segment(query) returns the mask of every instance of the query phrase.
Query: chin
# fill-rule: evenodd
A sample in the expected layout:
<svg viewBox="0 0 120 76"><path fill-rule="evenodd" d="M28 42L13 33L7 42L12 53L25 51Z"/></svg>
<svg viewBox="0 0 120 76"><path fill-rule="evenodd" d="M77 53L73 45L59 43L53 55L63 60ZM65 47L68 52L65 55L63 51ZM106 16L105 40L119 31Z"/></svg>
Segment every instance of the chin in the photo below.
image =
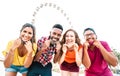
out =
<svg viewBox="0 0 120 76"><path fill-rule="evenodd" d="M27 40L22 40L25 41L29 41Z"/></svg>

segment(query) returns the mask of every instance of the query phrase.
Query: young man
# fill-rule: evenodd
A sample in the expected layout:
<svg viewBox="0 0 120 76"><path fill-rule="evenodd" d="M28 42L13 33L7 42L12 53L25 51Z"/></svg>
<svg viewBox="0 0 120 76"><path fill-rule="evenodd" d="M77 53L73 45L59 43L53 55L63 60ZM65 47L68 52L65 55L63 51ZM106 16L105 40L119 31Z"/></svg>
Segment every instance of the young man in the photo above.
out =
<svg viewBox="0 0 120 76"><path fill-rule="evenodd" d="M50 32L50 35L47 37L41 37L41 39L39 39L37 43L38 47L36 55L32 64L29 69L27 76L52 76L52 65L51 61L54 54L53 62L55 63L59 60L57 60L59 55L59 50L60 52L61 45L59 41L61 37L63 31L63 27L59 24L55 24L52 28Z"/></svg>
<svg viewBox="0 0 120 76"><path fill-rule="evenodd" d="M86 40L83 44L84 49L83 53L84 51L83 56L83 63L86 68L85 71L85 76L113 76L112 72L111 71L108 66L108 64L114 66L116 66L118 64L118 60L117 58L112 51L109 46L107 42L105 41L101 41L97 39L97 36L95 32L92 28L86 28L83 33L84 35L85 40Z"/></svg>

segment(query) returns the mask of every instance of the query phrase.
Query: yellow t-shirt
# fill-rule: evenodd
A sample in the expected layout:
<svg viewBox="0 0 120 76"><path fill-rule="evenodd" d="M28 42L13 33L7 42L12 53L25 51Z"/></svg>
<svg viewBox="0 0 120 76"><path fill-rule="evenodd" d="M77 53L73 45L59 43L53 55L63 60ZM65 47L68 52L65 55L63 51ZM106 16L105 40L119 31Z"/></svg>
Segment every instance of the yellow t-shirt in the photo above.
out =
<svg viewBox="0 0 120 76"><path fill-rule="evenodd" d="M15 49L14 58L12 65L13 63L13 65L22 66L24 65L24 62L26 58L26 55L25 55L22 57L20 57L18 53L18 49ZM11 47L14 41L13 39L12 41L8 42L8 44L6 50L5 50L2 52L5 57L9 51L9 50ZM37 48L37 47L36 43L33 43L33 47L34 51L33 51L32 55L34 58Z"/></svg>

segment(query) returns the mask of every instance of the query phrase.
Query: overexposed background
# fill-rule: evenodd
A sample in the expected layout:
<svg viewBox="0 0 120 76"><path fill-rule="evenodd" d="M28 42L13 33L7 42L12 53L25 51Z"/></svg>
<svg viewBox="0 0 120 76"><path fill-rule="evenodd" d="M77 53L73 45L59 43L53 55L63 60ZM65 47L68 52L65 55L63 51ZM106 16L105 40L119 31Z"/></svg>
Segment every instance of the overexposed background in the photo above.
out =
<svg viewBox="0 0 120 76"><path fill-rule="evenodd" d="M120 52L120 37L119 33L120 31L119 27L120 23L120 1L118 0L0 0L0 58L3 58L2 52L6 47L8 41L15 38L19 37L20 30L23 24L27 22L32 22L32 19L35 19L35 23L34 24L36 28L36 35L37 39L44 35L49 35L49 31L54 24L59 23L63 25L64 29L64 31L68 29L68 28L72 28L76 30L82 40L83 41L84 41L83 36L83 30L87 27L92 27L96 31L99 40L104 40L108 42L111 48L113 48ZM0 72L3 73L1 70ZM33 15L34 13L35 17Z"/></svg>
<svg viewBox="0 0 120 76"><path fill-rule="evenodd" d="M59 23L63 25L64 27L64 31L67 29L72 27L73 28L77 31L81 38L83 42L83 31L86 27L90 27L94 28L98 36L98 39L107 41L110 45L110 46L118 51L120 50L120 37L119 32L120 32L119 28L120 22L120 4L119 0L76 0L1 0L0 3L0 27L1 25L0 32L0 51L4 50L6 46L8 41L17 37L19 37L19 33L21 28L24 23L28 22L32 22L33 17L34 19L35 19L35 23L34 24L36 28L37 39L41 37L43 35L48 35L51 28L55 23ZM33 16L34 12L36 12L35 16L34 18ZM36 11L37 9L38 7L40 11ZM0 52L1 56L3 55ZM43 7L40 6L43 5Z"/></svg>

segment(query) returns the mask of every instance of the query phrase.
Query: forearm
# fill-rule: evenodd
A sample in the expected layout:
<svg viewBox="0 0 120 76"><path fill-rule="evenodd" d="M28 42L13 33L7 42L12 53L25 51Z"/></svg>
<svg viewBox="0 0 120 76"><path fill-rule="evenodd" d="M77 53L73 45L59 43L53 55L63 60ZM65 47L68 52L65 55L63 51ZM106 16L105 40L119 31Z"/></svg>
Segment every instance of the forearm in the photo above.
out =
<svg viewBox="0 0 120 76"><path fill-rule="evenodd" d="M77 66L80 66L82 62L81 63L82 59L82 52L76 52L76 58L75 56L76 60ZM80 51L81 51L81 50L80 49Z"/></svg>
<svg viewBox="0 0 120 76"><path fill-rule="evenodd" d="M14 49L10 49L10 50L6 56L4 61L4 65L6 69L7 68L10 67L13 61L14 57Z"/></svg>
<svg viewBox="0 0 120 76"><path fill-rule="evenodd" d="M54 55L53 62L56 63L58 62L60 58L58 57L60 56L58 52Z"/></svg>
<svg viewBox="0 0 120 76"><path fill-rule="evenodd" d="M63 53L59 61L59 64L62 64L64 61L66 53Z"/></svg>
<svg viewBox="0 0 120 76"><path fill-rule="evenodd" d="M82 62L85 67L88 68L91 66L91 63L87 50L84 50Z"/></svg>
<svg viewBox="0 0 120 76"><path fill-rule="evenodd" d="M109 52L102 46L98 47L100 48L100 52L102 53L103 57L107 62L113 66L116 66L118 64L118 60L116 56L111 52Z"/></svg>
<svg viewBox="0 0 120 76"><path fill-rule="evenodd" d="M26 58L24 62L24 67L28 68L32 63L33 59L32 54L32 52L29 53L28 52Z"/></svg>

